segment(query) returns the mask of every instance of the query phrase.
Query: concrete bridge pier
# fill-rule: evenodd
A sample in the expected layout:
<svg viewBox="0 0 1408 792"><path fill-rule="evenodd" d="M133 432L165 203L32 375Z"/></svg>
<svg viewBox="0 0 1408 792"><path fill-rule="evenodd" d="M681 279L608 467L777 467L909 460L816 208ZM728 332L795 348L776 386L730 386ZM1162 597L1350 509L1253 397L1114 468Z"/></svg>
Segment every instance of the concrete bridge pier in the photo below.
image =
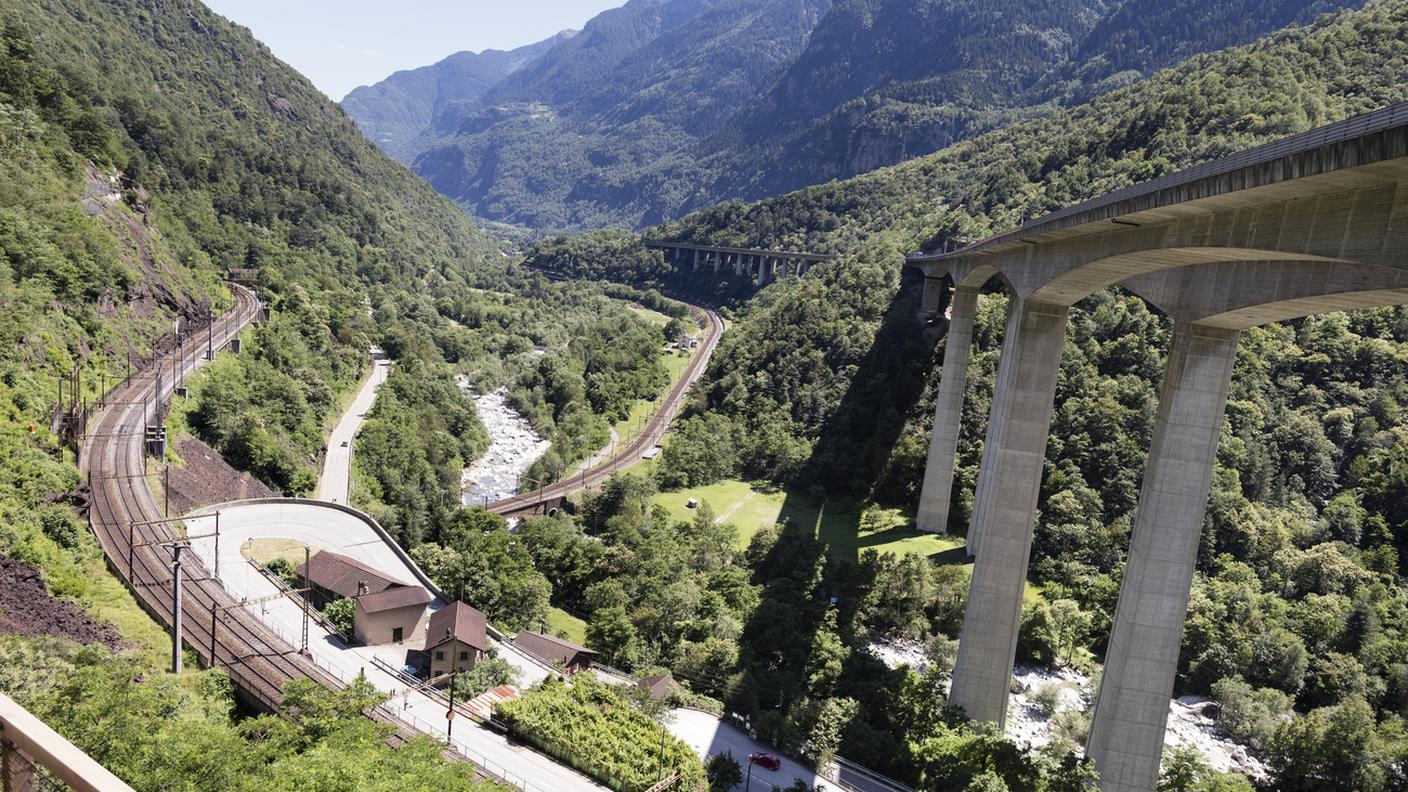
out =
<svg viewBox="0 0 1408 792"><path fill-rule="evenodd" d="M988 444L975 497L975 509L969 532L980 537L949 700L976 720L1004 725L1038 497L1069 307L1014 296L1000 359L997 386L989 422Z"/></svg>
<svg viewBox="0 0 1408 792"><path fill-rule="evenodd" d="M757 282L759 286L766 284L769 278L768 268L764 259L760 256L754 256L757 270ZM750 270L753 268L750 265Z"/></svg>
<svg viewBox="0 0 1408 792"><path fill-rule="evenodd" d="M936 533L946 533L951 503L952 485L966 386L966 377L972 342L978 287L960 285L955 288L950 306L951 318L947 332L936 408L916 524L919 530ZM930 284L937 284L939 288L931 290L941 295L943 282L939 279L926 279L925 288L926 308L931 293ZM938 304L925 314L939 311Z"/></svg>
<svg viewBox="0 0 1408 792"><path fill-rule="evenodd" d="M700 252L697 248L693 252L693 269L696 270L698 269L700 262Z"/></svg>
<svg viewBox="0 0 1408 792"><path fill-rule="evenodd" d="M1174 330L1130 548L1087 749L1097 766L1102 792L1143 792L1156 788L1169 708L1169 695L1174 685L1185 617L1239 337L1240 330L1185 325Z"/></svg>
<svg viewBox="0 0 1408 792"><path fill-rule="evenodd" d="M738 276L743 275L743 258L741 254L732 254L734 274Z"/></svg>

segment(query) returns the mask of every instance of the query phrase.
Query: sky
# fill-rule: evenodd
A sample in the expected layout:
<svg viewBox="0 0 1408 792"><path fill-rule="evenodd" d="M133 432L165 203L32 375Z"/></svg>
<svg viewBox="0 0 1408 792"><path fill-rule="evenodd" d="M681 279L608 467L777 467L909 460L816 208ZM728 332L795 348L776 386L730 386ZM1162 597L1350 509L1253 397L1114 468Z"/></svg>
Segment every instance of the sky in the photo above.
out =
<svg viewBox="0 0 1408 792"><path fill-rule="evenodd" d="M211 9L248 28L280 58L300 71L325 93L338 100L355 87L380 81L394 71L428 65L456 52L465 50L508 49L538 41L566 28L579 29L589 19L605 9L622 5L622 0L204 0Z"/></svg>

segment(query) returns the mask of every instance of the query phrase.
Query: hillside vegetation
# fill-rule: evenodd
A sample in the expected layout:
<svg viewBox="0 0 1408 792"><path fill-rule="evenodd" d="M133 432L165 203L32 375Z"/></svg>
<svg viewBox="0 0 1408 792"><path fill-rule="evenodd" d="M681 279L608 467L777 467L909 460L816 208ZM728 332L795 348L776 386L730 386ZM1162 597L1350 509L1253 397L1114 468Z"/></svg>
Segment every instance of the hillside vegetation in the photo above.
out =
<svg viewBox="0 0 1408 792"><path fill-rule="evenodd" d="M388 525L412 545L443 531L458 502L458 468L484 446L483 429L452 375L468 371L488 385L517 383L523 369L499 361L507 345L524 354L541 342L567 372L581 350L566 350L566 334L601 321L642 333L654 328L599 290L548 286L542 278L519 275L463 213L366 141L348 117L252 38L194 1L20 0L0 10L0 299L5 305L0 363L0 446L0 553L38 566L48 589L122 629L121 650L16 636L0 640L0 686L140 789L484 789L465 765L447 763L429 740L390 749L386 730L361 715L378 695L360 687L336 696L311 687L290 687L285 704L299 719L249 718L236 710L228 679L218 672L161 673L163 633L110 575L78 512L80 478L73 454L50 428L60 377L81 373L80 404L118 380L179 322L198 322L233 303L222 281L231 274L253 282L273 316L247 331L243 354L223 357L191 381L193 395L170 418L174 429L194 432L286 495L307 492L316 480L323 431L365 367L368 345L379 342L397 361L397 373L374 423L400 440L393 455L371 444L359 457L363 487ZM555 395L558 411L605 435L615 391L602 382L600 414L584 392ZM625 380L637 374L648 390L658 364L653 342L649 359L604 355ZM512 326L511 333L479 332L480 325Z"/></svg>
<svg viewBox="0 0 1408 792"><path fill-rule="evenodd" d="M732 299L738 317L658 467L659 481L692 485L732 476L766 479L820 497L846 497L913 510L923 469L942 343L935 348L916 317L919 284L901 280L902 256L941 235L980 235L1044 212L1219 156L1408 98L1401 79L1408 57L1408 3L1382 0L1309 26L1277 32L1247 47L1201 56L1082 106L1025 121L909 163L756 203L729 202L650 230L649 236L705 243L836 252L840 259L742 298L739 283L696 275L616 234L543 242L528 257L533 265ZM1277 789L1381 790L1397 788L1406 753L1408 608L1403 579L1408 527L1401 470L1408 448L1403 413L1408 311L1384 309L1307 319L1248 331L1242 341L1181 657L1178 691L1211 694L1223 708L1218 728L1247 744L1267 762ZM731 673L690 680L738 707L770 739L805 752L822 745L932 790L946 787L960 738L903 707L852 709L854 702L902 701L920 676L887 673L865 648L873 641L924 640L939 667L950 660L967 585L946 564L893 568L864 553L857 564L827 556L812 526L793 523L755 537L746 554L759 604L742 610L741 623L693 633L660 663L689 670L696 644L708 640ZM1045 470L1030 578L1037 591L1024 612L1019 660L1050 665L1099 661L1114 607L1168 340L1169 324L1141 301L1114 288L1083 301L1072 311ZM1005 298L995 292L980 301L951 528L961 532L967 523L1005 314ZM649 601L624 613L643 646L660 634L659 604ZM614 545L612 517L629 526L636 512L607 508L603 538ZM1060 726L1057 751L1082 736L1078 720ZM1009 788L1030 787L1004 773ZM597 611L610 624L622 614Z"/></svg>

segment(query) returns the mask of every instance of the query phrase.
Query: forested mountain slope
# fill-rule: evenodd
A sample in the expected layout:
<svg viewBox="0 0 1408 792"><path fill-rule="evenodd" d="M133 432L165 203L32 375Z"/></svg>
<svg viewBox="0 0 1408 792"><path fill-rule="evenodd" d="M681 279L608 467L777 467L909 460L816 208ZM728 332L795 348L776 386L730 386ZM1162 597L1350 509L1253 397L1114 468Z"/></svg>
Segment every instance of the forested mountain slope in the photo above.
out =
<svg viewBox="0 0 1408 792"><path fill-rule="evenodd" d="M221 672L162 673L166 633L146 616L108 570L81 516L78 468L50 425L59 376L81 373L80 402L90 402L179 322L197 321L232 301L221 281L231 268L253 273L274 317L246 336L245 352L231 361L239 387L219 394L229 417L221 447L296 492L338 395L354 382L377 331L366 313L373 288L412 288L431 279L464 281L500 259L496 247L460 211L369 144L340 110L249 36L195 2L173 0L15 0L0 6L0 323L0 411L0 555L38 566L49 593L78 602L95 618L121 628L113 649L17 635L0 635L0 686L140 790L172 787L217 790L290 788L292 779L325 777L329 767L366 788L400 788L410 775L447 790L483 788L427 741L392 750L385 729L361 716L382 694L357 683L340 695L307 685L289 685L285 704L300 714L298 722L269 716L235 719L235 694ZM35 632L63 633L64 624L40 624ZM6 626L28 617L28 610L6 613Z"/></svg>
<svg viewBox="0 0 1408 792"><path fill-rule="evenodd" d="M1339 8L1358 6L1363 0L1263 0L1148 2L1144 0L1061 0L978 2L971 0L713 0L635 0L588 23L585 32L489 90L479 102L447 109L412 148L392 151L473 215L539 229L649 225L726 199L762 197L866 171L936 151L960 139L1125 85L1190 54L1250 41L1268 31ZM348 105L355 116L370 111Z"/></svg>
<svg viewBox="0 0 1408 792"><path fill-rule="evenodd" d="M536 228L600 226L618 222L623 213L664 217L638 181L666 166L661 160L679 153L709 133L727 126L740 106L765 88L772 76L804 47L807 33L829 6L829 0L637 0L589 22L582 33L498 85L467 113L451 110L436 118L411 166L435 187L474 215ZM690 200L693 188L680 179L651 186L650 191L671 193L670 204Z"/></svg>
<svg viewBox="0 0 1408 792"><path fill-rule="evenodd" d="M936 349L917 318L918 284L900 282L902 257L941 233L979 235L1075 202L1251 146L1408 98L1408 2L1376 0L1361 10L1273 34L1249 46L1192 58L1177 67L1074 108L1012 125L905 164L760 202L723 204L651 230L648 236L714 244L830 251L840 258L745 298L728 276L696 275L616 234L549 240L530 255L530 264L735 298L739 317L660 463L658 480L695 486L721 476L764 477L792 488L913 509L922 475L942 344ZM1223 709L1218 725L1265 758L1277 789L1384 790L1397 788L1408 747L1401 725L1408 712L1408 595L1402 586L1408 537L1405 488L1408 310L1386 309L1307 319L1246 332L1235 375L1180 664L1179 691L1213 694ZM765 735L803 748L837 734L837 752L934 789L953 767L936 761L951 737L902 713L854 709L855 702L904 698L865 649L872 640L956 638L963 594L946 567L862 558L855 565L825 559L808 527L790 525L748 552L763 598L732 647L707 649L738 658L723 688ZM1028 604L1018 651L1024 663L1065 664L1073 641L1100 656L1110 624L1168 341L1168 322L1117 288L1082 301L1071 314L1043 483L1030 580L1042 596ZM961 440L952 529L965 527L997 362L1006 300L996 293L982 298ZM641 641L670 641L672 635L644 619L633 622ZM702 647L686 635L677 651L688 668Z"/></svg>
<svg viewBox="0 0 1408 792"><path fill-rule="evenodd" d="M853 0L838 5L816 30L806 50L766 96L747 112L745 144L709 150L713 163L704 169L721 177L709 193L721 199L759 197L856 174L932 152L977 133L1058 105L1085 101L1197 53L1250 42L1266 32L1362 2L1332 0L1238 0L1234 2L1119 0L1064 0L1060 2L964 2L896 3L883 0Z"/></svg>
<svg viewBox="0 0 1408 792"><path fill-rule="evenodd" d="M414 156L413 143L429 125L432 119L452 106L472 103L510 74L544 54L577 32L568 30L542 41L507 51L459 52L429 66L397 72L374 85L357 87L341 100L342 107L355 119L365 135L393 157L407 161Z"/></svg>

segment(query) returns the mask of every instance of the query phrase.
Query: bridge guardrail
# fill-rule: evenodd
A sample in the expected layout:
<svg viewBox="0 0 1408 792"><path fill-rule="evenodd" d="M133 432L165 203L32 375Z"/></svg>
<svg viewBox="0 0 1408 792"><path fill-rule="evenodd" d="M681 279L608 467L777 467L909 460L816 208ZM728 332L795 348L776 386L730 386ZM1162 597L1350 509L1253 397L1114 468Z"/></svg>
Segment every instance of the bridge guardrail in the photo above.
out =
<svg viewBox="0 0 1408 792"><path fill-rule="evenodd" d="M34 772L40 767L77 792L133 792L132 788L34 715L0 692L0 754L3 758L5 788L38 789L37 783L44 777Z"/></svg>

